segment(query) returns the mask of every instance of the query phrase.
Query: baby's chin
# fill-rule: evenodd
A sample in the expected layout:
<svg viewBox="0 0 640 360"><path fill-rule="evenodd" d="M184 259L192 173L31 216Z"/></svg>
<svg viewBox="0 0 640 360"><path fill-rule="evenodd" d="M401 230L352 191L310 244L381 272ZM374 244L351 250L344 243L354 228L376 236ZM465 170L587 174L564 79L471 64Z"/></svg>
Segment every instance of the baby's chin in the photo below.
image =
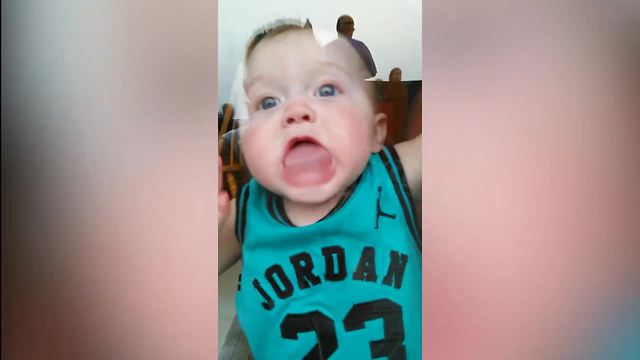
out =
<svg viewBox="0 0 640 360"><path fill-rule="evenodd" d="M294 186L285 185L280 193L285 198L289 201L302 204L317 205L322 204L334 198L344 191L343 187L336 183L330 182L325 184L317 186L294 187Z"/></svg>

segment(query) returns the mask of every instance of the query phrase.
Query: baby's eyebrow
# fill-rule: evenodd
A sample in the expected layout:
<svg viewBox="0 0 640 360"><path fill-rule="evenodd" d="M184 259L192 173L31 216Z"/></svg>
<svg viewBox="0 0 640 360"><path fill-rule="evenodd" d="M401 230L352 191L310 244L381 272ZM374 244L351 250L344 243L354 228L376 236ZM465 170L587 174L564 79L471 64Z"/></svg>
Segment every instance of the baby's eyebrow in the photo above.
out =
<svg viewBox="0 0 640 360"><path fill-rule="evenodd" d="M314 68L313 73L315 74L319 74L323 73L326 69L336 70L342 74L348 76L349 76L349 73L341 66L335 63L328 61L323 61L320 63Z"/></svg>
<svg viewBox="0 0 640 360"><path fill-rule="evenodd" d="M335 74L337 71L339 74L350 78L351 76L348 71L341 66L333 62L327 61L322 61L315 66L311 68L307 75L310 77L316 77L325 74L329 71L331 73ZM245 92L249 93L250 89L258 84L274 85L279 83L282 79L281 77L270 75L260 74L250 79L245 80L243 84Z"/></svg>
<svg viewBox="0 0 640 360"><path fill-rule="evenodd" d="M246 80L245 80L243 85L246 93L247 92L248 92L250 88L254 86L259 83L263 83L270 84L276 83L278 79L276 77L263 75L258 75L250 79Z"/></svg>

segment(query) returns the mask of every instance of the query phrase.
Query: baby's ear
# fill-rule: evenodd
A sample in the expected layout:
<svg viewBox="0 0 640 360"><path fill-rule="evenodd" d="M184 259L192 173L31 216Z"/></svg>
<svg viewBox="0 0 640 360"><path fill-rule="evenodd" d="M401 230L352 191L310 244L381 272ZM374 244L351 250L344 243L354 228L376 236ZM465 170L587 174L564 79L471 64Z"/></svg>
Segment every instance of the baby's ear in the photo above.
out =
<svg viewBox="0 0 640 360"><path fill-rule="evenodd" d="M387 130L387 115L383 113L378 113L374 115L374 122L372 143L371 152L376 153L382 150L386 136Z"/></svg>

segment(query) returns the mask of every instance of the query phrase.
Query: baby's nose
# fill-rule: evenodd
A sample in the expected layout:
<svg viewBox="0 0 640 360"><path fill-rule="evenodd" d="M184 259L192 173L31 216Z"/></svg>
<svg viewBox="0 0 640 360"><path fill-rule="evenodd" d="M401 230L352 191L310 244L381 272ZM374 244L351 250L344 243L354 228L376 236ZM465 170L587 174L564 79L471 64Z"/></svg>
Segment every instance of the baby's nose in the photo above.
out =
<svg viewBox="0 0 640 360"><path fill-rule="evenodd" d="M315 121L315 115L312 109L306 106L298 105L293 107L286 113L285 118L285 125L290 125L296 123L307 122L311 122Z"/></svg>

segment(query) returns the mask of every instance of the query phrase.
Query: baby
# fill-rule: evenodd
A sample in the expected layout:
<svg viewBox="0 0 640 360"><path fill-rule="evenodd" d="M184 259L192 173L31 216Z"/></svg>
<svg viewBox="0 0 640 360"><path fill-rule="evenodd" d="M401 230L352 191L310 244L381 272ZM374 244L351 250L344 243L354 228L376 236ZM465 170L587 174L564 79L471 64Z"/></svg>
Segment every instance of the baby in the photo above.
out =
<svg viewBox="0 0 640 360"><path fill-rule="evenodd" d="M393 147L383 146L386 133L386 115L376 112L373 86L365 81L367 68L349 43L337 41L323 48L316 40L312 31L302 25L278 24L256 35L247 47L245 90L247 94L250 119L241 131L242 151L253 179L243 187L237 199L230 201L227 193L219 189L219 272L223 271L242 256L243 266L236 301L239 322L246 335L253 354L258 359L363 359L383 357L391 359L417 359L421 357L421 251L419 219L415 219L414 199L419 199L421 178L420 137Z"/></svg>

